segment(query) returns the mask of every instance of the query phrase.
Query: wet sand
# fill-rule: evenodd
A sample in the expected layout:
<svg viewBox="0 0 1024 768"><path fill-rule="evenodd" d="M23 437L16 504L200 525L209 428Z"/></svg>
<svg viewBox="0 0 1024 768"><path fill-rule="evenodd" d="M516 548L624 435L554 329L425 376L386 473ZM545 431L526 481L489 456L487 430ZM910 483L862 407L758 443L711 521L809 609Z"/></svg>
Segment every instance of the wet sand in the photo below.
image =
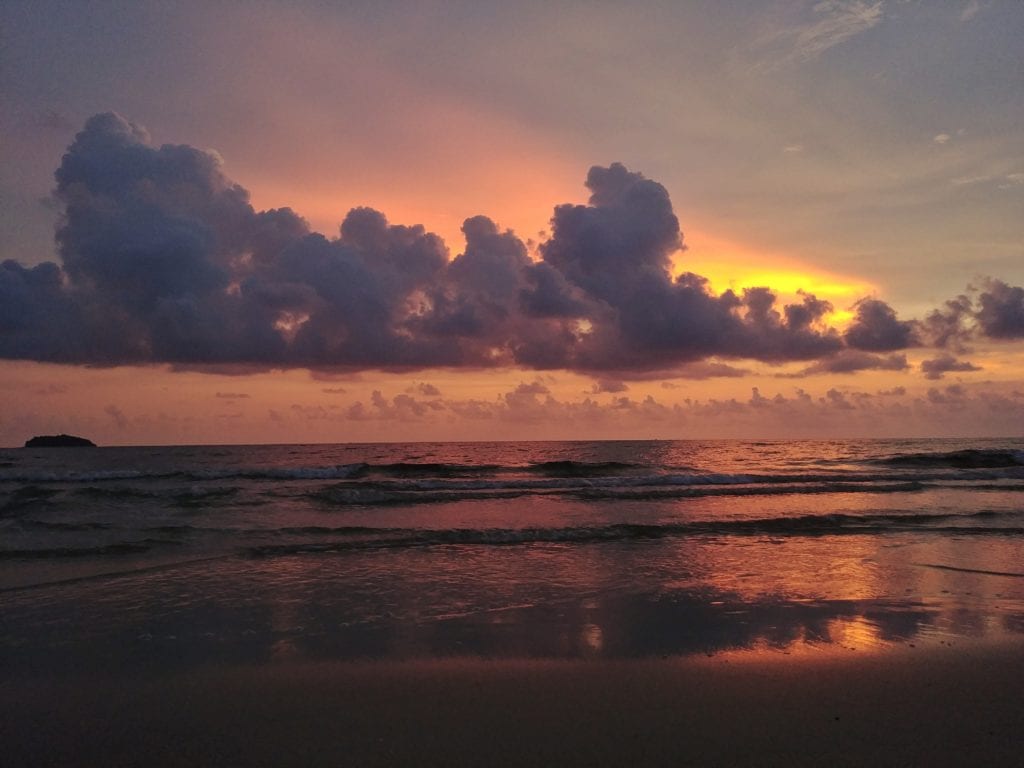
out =
<svg viewBox="0 0 1024 768"><path fill-rule="evenodd" d="M792 655L772 652L629 661L565 661L459 660L347 663L292 663L195 669L176 675L10 680L0 683L0 740L7 765L132 765L143 766L250 765L841 765L1024 765L1024 645L952 645L855 651L835 648Z"/></svg>

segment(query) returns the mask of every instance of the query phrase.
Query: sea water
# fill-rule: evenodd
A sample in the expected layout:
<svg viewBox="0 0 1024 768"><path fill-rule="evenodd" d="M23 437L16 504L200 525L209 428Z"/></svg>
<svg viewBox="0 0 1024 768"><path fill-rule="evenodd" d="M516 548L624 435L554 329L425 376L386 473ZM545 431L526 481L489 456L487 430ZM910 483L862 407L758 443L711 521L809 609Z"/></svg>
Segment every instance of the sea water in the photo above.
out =
<svg viewBox="0 0 1024 768"><path fill-rule="evenodd" d="M877 648L896 643L1024 640L1024 440L526 442L12 449L0 451L0 672L11 674L111 668L157 668L235 662L458 657L625 658L723 652Z"/></svg>

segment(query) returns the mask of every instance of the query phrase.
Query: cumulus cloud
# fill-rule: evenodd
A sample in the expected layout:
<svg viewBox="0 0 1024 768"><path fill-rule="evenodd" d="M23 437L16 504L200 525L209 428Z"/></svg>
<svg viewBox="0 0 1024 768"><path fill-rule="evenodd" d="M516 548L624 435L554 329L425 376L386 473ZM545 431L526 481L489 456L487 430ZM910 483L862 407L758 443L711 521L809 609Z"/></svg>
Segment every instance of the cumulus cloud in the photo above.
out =
<svg viewBox="0 0 1024 768"><path fill-rule="evenodd" d="M883 352L904 349L917 343L912 322L898 320L895 311L883 301L872 298L866 298L855 304L855 318L844 334L845 341L851 348L873 352Z"/></svg>
<svg viewBox="0 0 1024 768"><path fill-rule="evenodd" d="M623 394L604 401L587 396L582 399L562 399L547 391L542 382L526 382L492 400L441 399L425 403L405 394L394 396L375 390L368 402L357 402L347 411L326 411L320 406L292 407L296 419L377 422L376 429L391 423L402 429L461 420L468 429L501 430L504 435L529 436L531 425L541 423L573 435L621 435L624 431L652 429L691 430L702 434L749 435L752 426L758 434L803 436L820 434L823 428L836 427L866 434L879 434L879 429L894 436L910 434L954 434L982 426L990 433L1011 435L1024 414L1024 396L984 386L969 389L961 385L933 387L917 396L900 387L874 393L832 386L816 392L800 389L784 392L767 392L753 386L749 398L691 400L675 403L662 402L650 395L633 398Z"/></svg>
<svg viewBox="0 0 1024 768"><path fill-rule="evenodd" d="M1009 339L1024 338L1024 288L1011 286L999 280L989 278L978 298L978 308L975 316L981 330L986 336L996 339Z"/></svg>
<svg viewBox="0 0 1024 768"><path fill-rule="evenodd" d="M972 300L966 295L961 295L945 302L944 306L931 311L919 325L919 332L930 345L940 348L949 348L956 352L961 353L968 351L967 343L970 338L972 330L967 323L972 317Z"/></svg>
<svg viewBox="0 0 1024 768"><path fill-rule="evenodd" d="M55 239L61 262L26 267L11 259L0 264L0 357L95 365L163 363L202 370L301 368L324 371L413 370L435 367L509 367L576 370L609 381L667 375L698 378L744 374L721 360L757 360L773 365L802 360L834 372L899 366L897 357L870 357L934 339L939 347L977 332L997 339L1023 336L1021 289L991 280L975 305L949 306L921 324L899 320L894 310L878 298L859 301L854 322L842 335L826 323L833 306L807 293L784 305L769 286L713 294L706 279L688 271L674 277L673 258L685 250L684 237L665 187L619 164L592 167L587 175L588 203L555 206L549 234L531 255L524 241L483 215L464 221L465 249L452 258L444 241L419 225L396 225L370 207L349 210L334 238L316 233L290 208L255 211L245 190L227 178L218 155L182 145L155 146L144 129L112 113L92 116L66 152L56 173L54 197L62 209Z"/></svg>

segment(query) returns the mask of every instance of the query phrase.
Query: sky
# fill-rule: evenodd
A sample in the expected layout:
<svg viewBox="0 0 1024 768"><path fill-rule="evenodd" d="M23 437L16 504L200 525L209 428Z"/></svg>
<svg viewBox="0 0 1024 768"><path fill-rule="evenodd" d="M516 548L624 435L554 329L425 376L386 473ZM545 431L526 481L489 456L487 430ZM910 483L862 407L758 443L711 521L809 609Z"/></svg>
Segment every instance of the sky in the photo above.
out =
<svg viewBox="0 0 1024 768"><path fill-rule="evenodd" d="M373 2L9 2L0 8L0 443L17 446L31 435L69 431L109 444L374 441L378 440L1019 436L1024 422L1024 40L1024 6L1014 0L749 0L621 3Z"/></svg>

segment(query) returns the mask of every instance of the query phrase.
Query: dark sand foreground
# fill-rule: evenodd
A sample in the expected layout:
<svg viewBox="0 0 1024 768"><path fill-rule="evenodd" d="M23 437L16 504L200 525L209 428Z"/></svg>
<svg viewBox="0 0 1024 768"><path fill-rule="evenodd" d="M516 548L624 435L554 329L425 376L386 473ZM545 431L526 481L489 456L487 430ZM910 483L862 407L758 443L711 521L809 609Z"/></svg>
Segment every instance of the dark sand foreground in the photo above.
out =
<svg viewBox="0 0 1024 768"><path fill-rule="evenodd" d="M0 737L5 765L137 765L141 766L266 765L1024 765L1024 647L983 648L966 644L950 647L809 653L792 656L774 653L641 661L467 661L295 664L210 669L165 677L4 682L0 687Z"/></svg>

